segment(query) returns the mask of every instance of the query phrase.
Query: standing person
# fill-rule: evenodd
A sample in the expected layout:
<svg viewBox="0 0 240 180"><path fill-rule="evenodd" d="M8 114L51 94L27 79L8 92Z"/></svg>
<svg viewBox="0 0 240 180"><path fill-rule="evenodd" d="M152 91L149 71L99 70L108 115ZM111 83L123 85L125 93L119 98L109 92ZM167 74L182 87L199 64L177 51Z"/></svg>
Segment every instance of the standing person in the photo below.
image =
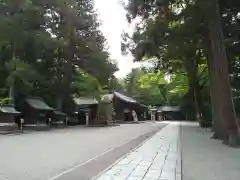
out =
<svg viewBox="0 0 240 180"><path fill-rule="evenodd" d="M151 120L154 121L155 121L155 114L152 110L151 112Z"/></svg>
<svg viewBox="0 0 240 180"><path fill-rule="evenodd" d="M138 122L137 112L136 114L135 110L133 110L132 113L133 120L134 122Z"/></svg>

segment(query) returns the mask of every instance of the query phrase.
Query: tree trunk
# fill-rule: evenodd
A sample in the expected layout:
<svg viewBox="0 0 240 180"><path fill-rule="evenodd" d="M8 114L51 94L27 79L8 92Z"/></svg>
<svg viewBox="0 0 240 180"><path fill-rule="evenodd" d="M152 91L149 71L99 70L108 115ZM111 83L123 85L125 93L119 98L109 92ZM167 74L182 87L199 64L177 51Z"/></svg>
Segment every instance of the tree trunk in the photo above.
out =
<svg viewBox="0 0 240 180"><path fill-rule="evenodd" d="M188 99L189 103L187 107L187 120L195 121L197 117L196 116L197 112L194 99L194 89L190 84L191 83L187 83L189 84L188 96Z"/></svg>
<svg viewBox="0 0 240 180"><path fill-rule="evenodd" d="M61 95L60 97L59 94L56 98L56 106L55 104L56 108L56 109L61 110L59 111L63 110L62 106L63 108L63 96Z"/></svg>
<svg viewBox="0 0 240 180"><path fill-rule="evenodd" d="M16 65L14 61L16 60L15 51L16 46L15 48L15 43L13 40L12 45L12 62L14 66L12 70L11 71L13 72L10 72L10 77L12 73L12 82L10 83L9 90L9 104L13 105L14 104L15 92L15 76L13 74L16 70Z"/></svg>
<svg viewBox="0 0 240 180"><path fill-rule="evenodd" d="M66 55L67 62L65 66L64 72L63 87L62 91L63 93L61 97L59 97L58 104L59 102L58 106L63 110L63 103L66 102L69 97L71 93L71 86L73 78L73 62L74 54L73 49L75 48L71 46L72 44L71 40L70 39L69 41L69 46L67 50ZM71 37L69 38L71 39Z"/></svg>
<svg viewBox="0 0 240 180"><path fill-rule="evenodd" d="M185 66L187 73L189 85L189 94L192 100L195 105L195 108L198 115L200 115L200 118L201 120L204 119L204 108L203 104L202 97L199 84L197 70L197 63L195 59L191 58L185 60ZM195 119L193 120L196 120L196 116Z"/></svg>
<svg viewBox="0 0 240 180"><path fill-rule="evenodd" d="M216 107L217 112L221 112L221 116L223 119L223 124L224 128L222 128L221 136L224 137L224 142L230 144L228 145L234 146L238 144L239 138L238 126L237 122L236 115L232 99L232 95L230 82L228 68L228 64L225 47L221 23L221 19L217 0L213 0L208 2L209 7L208 12L212 13L207 15L207 20L209 28L209 34L211 42L213 57L212 62L210 58L208 62L214 66L209 69L211 76L215 81L215 77L218 83L211 84L211 88L213 91L213 98L218 100Z"/></svg>
<svg viewBox="0 0 240 180"><path fill-rule="evenodd" d="M198 112L200 116L200 119L201 123L206 123L206 119L207 120L205 116L205 112L204 108L205 110L204 103L202 97L201 91L199 83L199 81L197 81L195 82L194 91L194 97L197 108L198 108ZM195 77L198 78L200 77ZM205 124L204 125L205 127Z"/></svg>
<svg viewBox="0 0 240 180"><path fill-rule="evenodd" d="M61 22L63 27L64 26L67 30L67 34L66 32L65 37L68 41L67 42L67 46L64 53L65 54L65 58L67 61L64 67L63 88L62 86L61 90L60 95L58 98L57 103L57 107L62 110L64 109L63 105L64 103L69 97L71 91L71 87L73 72L73 68L74 50L75 48L73 40L74 38L75 33L74 30L70 30L69 26L70 27L72 27L72 21L70 21L71 17L71 14L69 10L69 8L65 3L63 13L61 14L62 22Z"/></svg>
<svg viewBox="0 0 240 180"><path fill-rule="evenodd" d="M9 104L12 105L14 104L14 95L15 97L14 88L14 81L12 85L10 85L9 90Z"/></svg>
<svg viewBox="0 0 240 180"><path fill-rule="evenodd" d="M216 108L220 102L219 96L218 94L219 84L221 84L222 83L217 80L219 80L215 75L217 74L212 72L217 71L213 68L217 65L214 65L213 56L211 49L211 41L210 43L209 39L205 39L205 51L207 58L208 70L209 74L210 86L211 102L212 108L212 129L214 133L213 136L213 138L218 139L223 139L224 137L224 131L223 118L221 117L221 113L219 110L219 108Z"/></svg>

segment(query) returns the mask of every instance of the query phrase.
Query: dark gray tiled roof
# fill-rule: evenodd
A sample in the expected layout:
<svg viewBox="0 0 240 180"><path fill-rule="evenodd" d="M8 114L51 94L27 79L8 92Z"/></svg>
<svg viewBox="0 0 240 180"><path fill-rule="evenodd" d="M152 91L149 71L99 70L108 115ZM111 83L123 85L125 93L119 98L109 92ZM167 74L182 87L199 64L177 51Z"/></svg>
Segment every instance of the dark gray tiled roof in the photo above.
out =
<svg viewBox="0 0 240 180"><path fill-rule="evenodd" d="M168 112L172 111L172 112L176 111L180 111L180 107L178 106L162 106L158 108L158 111L163 112L161 111Z"/></svg>
<svg viewBox="0 0 240 180"><path fill-rule="evenodd" d="M126 102L135 103L136 103L138 102L134 99L130 97L129 97L117 92L114 92L114 95L120 99Z"/></svg>
<svg viewBox="0 0 240 180"><path fill-rule="evenodd" d="M73 102L74 100L75 104L80 105L87 105L98 104L98 101L94 98L73 98Z"/></svg>
<svg viewBox="0 0 240 180"><path fill-rule="evenodd" d="M122 94L118 92L113 92L115 93L106 94L102 96L102 100L105 101L112 101L113 98L116 97L120 99L125 102L130 103L139 103L134 99L132 98Z"/></svg>
<svg viewBox="0 0 240 180"><path fill-rule="evenodd" d="M20 114L20 112L16 111L14 107L10 105L0 105L0 112L8 114Z"/></svg>
<svg viewBox="0 0 240 180"><path fill-rule="evenodd" d="M66 114L60 111L56 110L54 110L54 114L59 115L65 116Z"/></svg>
<svg viewBox="0 0 240 180"><path fill-rule="evenodd" d="M26 101L32 108L39 110L52 110L54 109L50 107L40 98L27 98Z"/></svg>

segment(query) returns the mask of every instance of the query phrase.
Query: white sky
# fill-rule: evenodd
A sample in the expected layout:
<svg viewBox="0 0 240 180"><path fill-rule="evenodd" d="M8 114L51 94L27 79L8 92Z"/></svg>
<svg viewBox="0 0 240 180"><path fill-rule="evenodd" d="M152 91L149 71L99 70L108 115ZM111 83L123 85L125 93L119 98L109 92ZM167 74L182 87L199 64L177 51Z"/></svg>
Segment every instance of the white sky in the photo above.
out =
<svg viewBox="0 0 240 180"><path fill-rule="evenodd" d="M131 27L128 23L126 19L126 13L122 6L120 2L120 0L94 0L95 2L95 8L97 9L99 16L98 18L102 23L101 29L108 42L109 53L111 54L111 58L116 60L118 64L119 69L121 69L114 75L118 78L124 77L126 75L130 72L132 68L141 66L137 63L133 63L133 57L130 55L126 56L122 56L121 51L121 35L123 31L128 32L132 32L132 28ZM126 2L128 0L122 0L123 2L125 1Z"/></svg>

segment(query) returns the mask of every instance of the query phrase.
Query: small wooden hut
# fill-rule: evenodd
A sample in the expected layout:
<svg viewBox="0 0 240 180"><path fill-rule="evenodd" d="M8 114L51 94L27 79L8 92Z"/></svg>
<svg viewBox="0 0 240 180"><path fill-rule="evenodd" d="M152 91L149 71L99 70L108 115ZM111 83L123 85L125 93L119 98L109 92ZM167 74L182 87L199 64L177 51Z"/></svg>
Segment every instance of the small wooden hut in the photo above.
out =
<svg viewBox="0 0 240 180"><path fill-rule="evenodd" d="M158 116L160 116L162 120L184 120L185 118L183 113L182 112L180 107L178 106L162 106L158 108Z"/></svg>
<svg viewBox="0 0 240 180"><path fill-rule="evenodd" d="M157 113L158 109L157 107L150 107L149 111L150 119L154 121L157 120L157 115L158 111Z"/></svg>
<svg viewBox="0 0 240 180"><path fill-rule="evenodd" d="M98 107L98 102L95 98L91 98L83 97L81 98L73 98L73 100L71 104L71 108L68 108L68 113L70 116L69 122L70 124L74 124L89 125L96 124Z"/></svg>
<svg viewBox="0 0 240 180"><path fill-rule="evenodd" d="M50 117L51 119L51 123L54 124L60 124L60 123L65 125L66 127L67 125L67 120L68 122L67 116L66 114L58 110L54 110L52 111L47 115L49 119Z"/></svg>
<svg viewBox="0 0 240 180"><path fill-rule="evenodd" d="M143 104L139 104L139 110L137 112L138 116L140 121L143 121L148 119L147 116L149 109L149 107Z"/></svg>
<svg viewBox="0 0 240 180"><path fill-rule="evenodd" d="M116 113L115 115L115 109L114 111L112 100L113 102L113 95L111 94L106 94L102 96L100 101L99 103L99 107L98 122L99 124L112 125L116 124L115 117Z"/></svg>
<svg viewBox="0 0 240 180"><path fill-rule="evenodd" d="M15 117L21 113L17 111L16 110L13 105L0 104L0 123L15 123Z"/></svg>
<svg viewBox="0 0 240 180"><path fill-rule="evenodd" d="M37 97L29 97L24 100L20 107L18 107L22 112L22 116L24 119L24 124L47 124L48 122L48 114L52 113L53 112L53 108L49 107L41 98Z"/></svg>
<svg viewBox="0 0 240 180"><path fill-rule="evenodd" d="M114 92L109 94L104 95L105 99L107 96L108 98L112 103L113 109L114 109L115 117L117 121L133 121L132 113L133 109L137 114L138 115L140 114L141 110L140 104L134 99L125 95L122 94L118 92Z"/></svg>

